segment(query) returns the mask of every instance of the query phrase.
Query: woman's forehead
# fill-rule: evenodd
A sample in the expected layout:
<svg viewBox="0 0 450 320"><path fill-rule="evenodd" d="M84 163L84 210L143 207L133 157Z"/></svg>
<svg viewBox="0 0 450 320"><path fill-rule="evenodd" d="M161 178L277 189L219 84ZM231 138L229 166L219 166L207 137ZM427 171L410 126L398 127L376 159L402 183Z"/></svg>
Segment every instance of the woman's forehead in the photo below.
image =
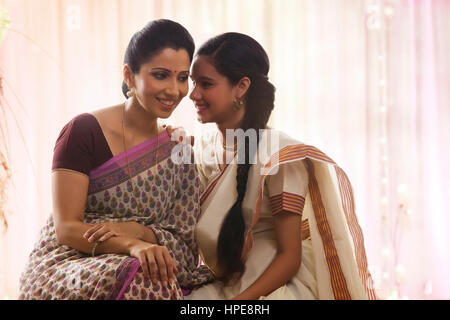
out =
<svg viewBox="0 0 450 320"><path fill-rule="evenodd" d="M178 72L189 71L190 67L190 59L187 51L184 49L175 50L171 48L164 49L144 64L147 69L160 68Z"/></svg>

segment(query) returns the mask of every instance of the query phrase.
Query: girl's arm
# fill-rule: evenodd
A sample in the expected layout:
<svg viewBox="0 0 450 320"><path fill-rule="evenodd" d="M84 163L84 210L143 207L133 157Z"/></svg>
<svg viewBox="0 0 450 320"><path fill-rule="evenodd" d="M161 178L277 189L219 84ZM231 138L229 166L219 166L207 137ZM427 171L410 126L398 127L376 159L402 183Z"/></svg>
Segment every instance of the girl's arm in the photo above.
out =
<svg viewBox="0 0 450 320"><path fill-rule="evenodd" d="M234 300L255 300L268 295L288 282L293 277L300 267L302 251L301 250L301 215L286 211L282 211L274 215L275 228L277 243L277 253L273 261L258 279L244 291L234 298Z"/></svg>

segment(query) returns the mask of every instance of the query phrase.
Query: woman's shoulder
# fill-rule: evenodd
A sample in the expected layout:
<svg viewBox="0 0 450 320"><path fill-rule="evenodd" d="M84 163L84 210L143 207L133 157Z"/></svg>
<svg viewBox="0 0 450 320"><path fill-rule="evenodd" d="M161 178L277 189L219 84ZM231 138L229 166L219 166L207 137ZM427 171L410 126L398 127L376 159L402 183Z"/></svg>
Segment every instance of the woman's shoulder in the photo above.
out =
<svg viewBox="0 0 450 320"><path fill-rule="evenodd" d="M61 141L70 141L74 143L79 142L85 143L87 141L92 141L103 140L103 132L102 121L107 123L108 122L103 120L108 117L108 115L112 113L116 107L106 107L108 108L99 109L92 112L85 112L77 115L72 118L65 124L61 130L57 140L57 144Z"/></svg>
<svg viewBox="0 0 450 320"><path fill-rule="evenodd" d="M78 135L76 136L88 135L94 130L98 129L98 123L96 119L92 114L88 113L82 113L75 116L67 122L64 125L59 133L58 140L65 136L69 136Z"/></svg>
<svg viewBox="0 0 450 320"><path fill-rule="evenodd" d="M95 110L89 113L97 122L102 129L113 132L120 131L121 128L119 124L122 117L122 108L121 108L123 104L116 105L107 107Z"/></svg>
<svg viewBox="0 0 450 320"><path fill-rule="evenodd" d="M81 131L86 131L86 129L98 126L98 122L95 116L94 116L90 113L82 113L73 117L66 125L67 126L71 127L72 130L77 129Z"/></svg>

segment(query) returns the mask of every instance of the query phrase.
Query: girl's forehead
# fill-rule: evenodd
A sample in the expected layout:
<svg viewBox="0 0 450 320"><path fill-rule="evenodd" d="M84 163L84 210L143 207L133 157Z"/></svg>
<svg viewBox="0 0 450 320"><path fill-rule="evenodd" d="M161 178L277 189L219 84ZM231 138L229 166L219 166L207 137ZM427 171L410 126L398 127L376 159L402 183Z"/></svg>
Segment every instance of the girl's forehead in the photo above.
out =
<svg viewBox="0 0 450 320"><path fill-rule="evenodd" d="M195 76L203 75L208 74L212 76L215 75L219 75L218 71L217 71L212 62L210 58L205 56L198 56L194 61L192 69L192 75Z"/></svg>

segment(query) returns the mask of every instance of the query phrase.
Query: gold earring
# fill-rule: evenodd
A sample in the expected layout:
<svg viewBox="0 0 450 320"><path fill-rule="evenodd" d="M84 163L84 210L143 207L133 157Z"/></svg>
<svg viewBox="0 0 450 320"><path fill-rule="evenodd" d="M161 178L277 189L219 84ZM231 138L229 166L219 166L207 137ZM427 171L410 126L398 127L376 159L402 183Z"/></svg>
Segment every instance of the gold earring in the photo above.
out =
<svg viewBox="0 0 450 320"><path fill-rule="evenodd" d="M234 98L233 102L233 106L235 110L239 110L243 105L243 101L239 99L235 98Z"/></svg>
<svg viewBox="0 0 450 320"><path fill-rule="evenodd" d="M131 88L126 94L128 98L130 98L135 95L135 89L133 88Z"/></svg>

